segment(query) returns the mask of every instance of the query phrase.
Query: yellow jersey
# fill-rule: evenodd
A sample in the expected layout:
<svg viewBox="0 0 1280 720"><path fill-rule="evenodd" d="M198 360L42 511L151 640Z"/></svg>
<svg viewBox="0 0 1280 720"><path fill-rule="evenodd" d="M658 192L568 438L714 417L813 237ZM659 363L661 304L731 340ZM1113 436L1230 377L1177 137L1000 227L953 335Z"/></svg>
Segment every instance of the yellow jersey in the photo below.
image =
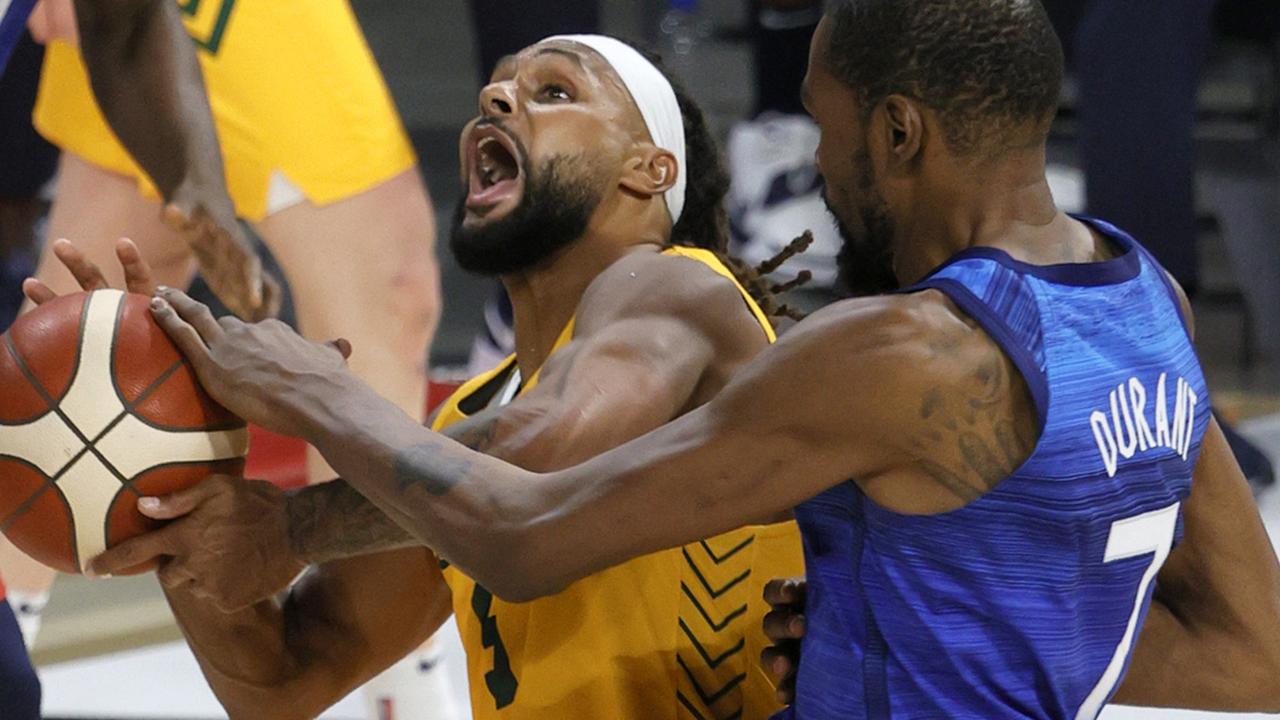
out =
<svg viewBox="0 0 1280 720"><path fill-rule="evenodd" d="M779 709L771 680L758 666L759 655L768 642L760 624L769 607L762 601L763 585L773 578L801 575L803 564L799 535L794 521L772 525L746 527L681 547L639 557L575 582L560 593L524 603L506 603L451 565L444 570L466 655L473 713L476 720L541 720L573 718L600 720L761 720ZM437 431L478 411L500 393L516 364L514 355L495 369L470 380L443 404L432 427ZM731 272L709 251L678 247L664 251L701 262L737 284ZM775 339L771 324L740 284L739 290L771 342ZM554 348L558 350L572 339L574 323L571 319ZM523 383L523 392L537 384L537 374Z"/></svg>
<svg viewBox="0 0 1280 720"><path fill-rule="evenodd" d="M411 168L417 161L389 93L347 0L177 0L200 61L223 156L228 188L240 216L257 221L268 215L268 198L274 176L281 175L315 205L324 205L361 193ZM81 55L75 46L57 39L48 45L33 120L40 133L54 144L108 170L136 178L144 195L158 197L155 187L112 133L93 97Z"/></svg>

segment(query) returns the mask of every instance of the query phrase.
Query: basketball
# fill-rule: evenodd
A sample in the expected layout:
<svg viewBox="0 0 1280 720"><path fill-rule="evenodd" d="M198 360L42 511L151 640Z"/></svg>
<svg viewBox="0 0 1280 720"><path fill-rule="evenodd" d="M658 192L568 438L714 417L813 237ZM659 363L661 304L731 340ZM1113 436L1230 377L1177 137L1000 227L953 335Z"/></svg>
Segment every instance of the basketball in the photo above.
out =
<svg viewBox="0 0 1280 720"><path fill-rule="evenodd" d="M17 547L44 564L64 572L77 573L106 548L161 525L137 512L136 502L140 497L166 494L190 486L215 473L240 474L249 442L245 423L205 395L187 362L151 316L148 297L111 290L65 295L19 318L4 336L0 356L0 422L0 529Z"/></svg>

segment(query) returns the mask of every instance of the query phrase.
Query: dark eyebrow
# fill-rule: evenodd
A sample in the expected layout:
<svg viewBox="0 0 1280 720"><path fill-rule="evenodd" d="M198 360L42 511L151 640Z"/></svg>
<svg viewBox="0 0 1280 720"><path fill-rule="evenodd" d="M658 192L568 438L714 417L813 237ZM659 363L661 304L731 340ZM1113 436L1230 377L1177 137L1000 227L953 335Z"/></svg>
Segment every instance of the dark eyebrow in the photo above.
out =
<svg viewBox="0 0 1280 720"><path fill-rule="evenodd" d="M565 49L553 47L546 47L539 49L535 54L535 58L547 54L555 54L564 56L570 59L581 68L585 70L581 56L574 52Z"/></svg>

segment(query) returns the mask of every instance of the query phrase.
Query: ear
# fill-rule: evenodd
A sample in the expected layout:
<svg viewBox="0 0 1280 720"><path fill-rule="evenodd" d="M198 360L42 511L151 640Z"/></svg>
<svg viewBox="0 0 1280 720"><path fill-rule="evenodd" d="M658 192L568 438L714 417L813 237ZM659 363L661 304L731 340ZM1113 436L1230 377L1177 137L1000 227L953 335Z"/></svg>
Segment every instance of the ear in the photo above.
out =
<svg viewBox="0 0 1280 720"><path fill-rule="evenodd" d="M674 154L667 150L648 144L637 146L634 152L625 162L620 184L627 190L642 196L653 196L663 194L675 184L680 169Z"/></svg>
<svg viewBox="0 0 1280 720"><path fill-rule="evenodd" d="M925 121L921 107L917 101L901 95L894 94L887 97L883 102L884 138L888 160L893 165L910 167L921 154L925 141Z"/></svg>

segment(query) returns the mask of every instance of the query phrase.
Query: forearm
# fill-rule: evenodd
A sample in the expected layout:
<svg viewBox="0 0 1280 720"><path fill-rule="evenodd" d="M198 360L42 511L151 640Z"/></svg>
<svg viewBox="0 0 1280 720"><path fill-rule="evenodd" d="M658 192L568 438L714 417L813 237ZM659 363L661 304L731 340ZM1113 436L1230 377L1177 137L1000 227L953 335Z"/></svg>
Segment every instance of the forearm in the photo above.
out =
<svg viewBox="0 0 1280 720"><path fill-rule="evenodd" d="M304 563L311 565L389 550L422 545L416 538L344 480L335 480L289 492L286 506L289 517L288 527L290 546L295 556Z"/></svg>
<svg viewBox="0 0 1280 720"><path fill-rule="evenodd" d="M75 0L82 49L96 98L114 132L168 200L182 184L207 191L205 197L226 198L222 161L208 100L193 45L182 24L176 4L170 0Z"/></svg>
<svg viewBox="0 0 1280 720"><path fill-rule="evenodd" d="M419 540L345 480L339 479L309 486L288 493L289 535L290 544L295 556L305 564L316 564L390 550L423 545ZM510 448L490 445L499 413L485 413L447 427L442 434L469 448L503 457Z"/></svg>
<svg viewBox="0 0 1280 720"><path fill-rule="evenodd" d="M284 720L312 718L425 641L451 613L451 598L435 558L423 548L410 548L331 562L312 569L280 599L271 599L241 611L226 614L182 588L166 591L169 603L214 692L233 718Z"/></svg>
<svg viewBox="0 0 1280 720"><path fill-rule="evenodd" d="M354 379L329 386L325 391L311 393L296 412L307 421L307 439L345 480L404 530L445 559L461 567L482 582L496 583L499 596L504 585L520 588L531 566L522 555L543 516L539 494L534 489L536 476L472 450L426 428Z"/></svg>
<svg viewBox="0 0 1280 720"><path fill-rule="evenodd" d="M271 720L288 720L293 717L311 717L300 711L295 715L289 715L297 706L292 679L297 676L299 667L287 644L283 609L274 601L265 601L253 607L232 613L225 613L180 588L165 591L170 607L211 688L233 720L244 718L267 718Z"/></svg>
<svg viewBox="0 0 1280 720"><path fill-rule="evenodd" d="M1274 675L1252 650L1267 652L1266 644L1280 642L1280 638L1233 637L1221 627L1196 627L1193 618L1194 612L1176 612L1158 599L1153 599L1136 645L1129 669L1113 699L1114 704L1236 712L1253 711L1274 712L1280 709L1280 692L1276 688Z"/></svg>

